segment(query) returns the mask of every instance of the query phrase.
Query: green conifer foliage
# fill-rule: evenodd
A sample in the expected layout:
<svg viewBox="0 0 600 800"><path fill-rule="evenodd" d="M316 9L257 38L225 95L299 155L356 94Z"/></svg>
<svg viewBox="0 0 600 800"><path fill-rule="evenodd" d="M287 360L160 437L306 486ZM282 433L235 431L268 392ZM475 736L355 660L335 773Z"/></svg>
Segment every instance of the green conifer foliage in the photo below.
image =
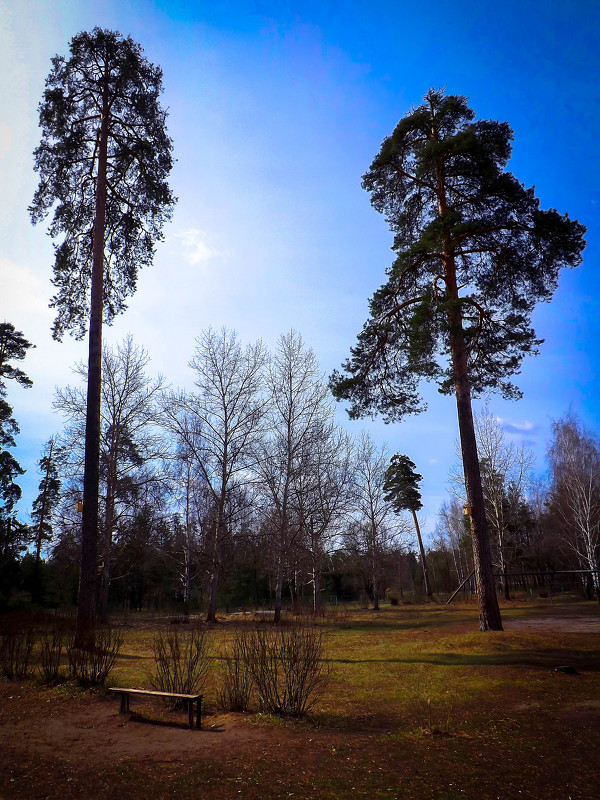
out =
<svg viewBox="0 0 600 800"><path fill-rule="evenodd" d="M528 189L505 169L511 154L512 131L507 123L476 119L465 98L431 89L424 97L424 103L410 111L383 144L362 182L375 208L384 215L393 233L395 259L387 271L387 281L370 300L370 314L341 373L335 371L330 380L335 397L351 401L349 415L354 418L381 413L388 422L424 410L417 388L421 377L436 381L442 394L455 392L467 496L471 517L481 630L502 628L494 587L470 398L491 389L509 398L520 397L519 389L508 379L518 371L525 355L537 353L540 342L531 326L531 315L537 302L550 300L557 285L560 268L578 266L584 246L585 227L554 210L541 210L533 189Z"/></svg>
<svg viewBox="0 0 600 800"><path fill-rule="evenodd" d="M151 264L155 242L161 239L163 223L170 218L175 200L166 181L172 166L172 144L165 127L166 114L159 104L162 82L162 71L144 58L140 45L114 31L99 29L75 35L70 44L70 57L55 56L39 111L43 137L33 156L41 179L29 212L35 224L54 209L49 235L60 240L55 247L54 282L57 291L50 305L58 310L52 334L59 340L67 330L81 339L89 326L88 384L83 499L82 551L78 613L78 639L81 644L95 623L100 435L100 402L103 317L108 323L126 307L126 300L135 290L139 268Z"/></svg>

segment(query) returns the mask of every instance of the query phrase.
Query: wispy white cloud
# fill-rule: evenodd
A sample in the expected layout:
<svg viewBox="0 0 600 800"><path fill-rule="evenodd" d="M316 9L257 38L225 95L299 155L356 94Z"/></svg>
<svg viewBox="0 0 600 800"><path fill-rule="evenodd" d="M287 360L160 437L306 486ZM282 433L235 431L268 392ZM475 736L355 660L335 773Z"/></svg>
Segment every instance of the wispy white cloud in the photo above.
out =
<svg viewBox="0 0 600 800"><path fill-rule="evenodd" d="M499 417L496 418L501 427L504 432L518 435L529 434L535 434L541 429L540 426L528 420L524 420L523 422L515 422L517 423L510 422Z"/></svg>
<svg viewBox="0 0 600 800"><path fill-rule="evenodd" d="M180 240L182 244L184 253L184 257L189 265L195 266L216 256L220 255L219 251L209 245L206 240L209 238L206 233L198 229L191 228L183 232L174 234L173 238Z"/></svg>

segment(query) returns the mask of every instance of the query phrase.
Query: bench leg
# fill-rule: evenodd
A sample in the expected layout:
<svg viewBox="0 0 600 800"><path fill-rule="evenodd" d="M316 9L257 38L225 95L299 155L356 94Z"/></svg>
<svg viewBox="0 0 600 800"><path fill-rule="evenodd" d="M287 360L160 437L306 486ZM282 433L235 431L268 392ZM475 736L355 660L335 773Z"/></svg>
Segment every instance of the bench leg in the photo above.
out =
<svg viewBox="0 0 600 800"><path fill-rule="evenodd" d="M121 703L120 709L120 713L125 713L129 711L129 693L120 693Z"/></svg>
<svg viewBox="0 0 600 800"><path fill-rule="evenodd" d="M201 706L202 700L200 697L196 702L196 728L199 729L201 728Z"/></svg>
<svg viewBox="0 0 600 800"><path fill-rule="evenodd" d="M190 728L193 728L193 703L192 699L187 701L188 709L188 723Z"/></svg>

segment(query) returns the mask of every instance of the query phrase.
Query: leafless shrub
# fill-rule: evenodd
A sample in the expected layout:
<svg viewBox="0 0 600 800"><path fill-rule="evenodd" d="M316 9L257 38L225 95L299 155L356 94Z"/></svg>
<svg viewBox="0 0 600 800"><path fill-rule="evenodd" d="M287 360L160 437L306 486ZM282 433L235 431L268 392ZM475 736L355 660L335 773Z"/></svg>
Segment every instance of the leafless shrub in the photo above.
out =
<svg viewBox="0 0 600 800"><path fill-rule="evenodd" d="M59 680L60 676L60 662L63 651L66 647L68 639L68 633L66 623L62 621L58 620L41 631L40 636L40 650L39 667L43 678L48 683Z"/></svg>
<svg viewBox="0 0 600 800"><path fill-rule="evenodd" d="M25 622L21 616L4 619L0 633L0 673L11 679L26 678L32 666L32 653L36 639L36 629L30 620Z"/></svg>
<svg viewBox="0 0 600 800"><path fill-rule="evenodd" d="M253 685L252 678L247 665L245 655L248 650L248 637L252 635L246 631L236 631L228 656L224 663L224 682L218 698L220 706L227 711L242 712L249 710Z"/></svg>
<svg viewBox="0 0 600 800"><path fill-rule="evenodd" d="M160 633L155 636L153 645L155 666L154 672L149 675L152 686L157 690L161 691L188 694L198 693L206 681L209 667L208 644L208 635L206 630L200 629L193 629L188 631Z"/></svg>
<svg viewBox="0 0 600 800"><path fill-rule="evenodd" d="M323 660L324 648L322 631L316 627L293 625L269 630L262 629L254 631L243 640L243 658L256 688L261 708L270 713L293 716L302 716L310 710L327 682L330 670Z"/></svg>
<svg viewBox="0 0 600 800"><path fill-rule="evenodd" d="M71 639L66 646L71 675L83 686L103 685L115 664L124 640L120 632L109 626L105 628L99 628L93 631L89 639L93 643L84 647L75 646L75 640Z"/></svg>

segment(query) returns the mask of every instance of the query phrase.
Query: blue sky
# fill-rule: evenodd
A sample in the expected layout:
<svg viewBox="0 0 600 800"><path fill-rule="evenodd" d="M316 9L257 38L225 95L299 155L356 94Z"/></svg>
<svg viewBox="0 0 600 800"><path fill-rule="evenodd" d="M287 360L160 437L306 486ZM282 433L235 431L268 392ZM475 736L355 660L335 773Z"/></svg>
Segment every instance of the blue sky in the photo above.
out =
<svg viewBox="0 0 600 800"><path fill-rule="evenodd" d="M109 345L130 331L152 358L151 371L162 372L173 385L192 386L188 365L198 333L209 325L234 327L245 342L261 338L270 345L291 326L300 331L328 374L344 360L367 315L367 300L384 280L384 270L391 260L391 235L360 186L361 176L401 116L432 86L468 96L478 117L509 121L516 135L510 168L525 185L535 185L542 204L568 213L589 227L584 265L563 275L554 301L538 308L533 321L545 341L540 356L527 361L518 380L525 398L513 404L492 395L488 404L502 420L508 436L531 443L541 473L551 421L571 407L589 427L597 429L600 319L597 287L600 221L599 66L600 7L591 0L568 2L354 2L230 2L0 0L0 314L37 344L22 366L35 382L32 390L10 389L10 398L21 426L17 458L28 471L23 481L25 513L38 483L35 467L42 444L62 424L51 408L54 386L73 382L70 365L87 357L85 344L66 339L62 345L50 340L52 247L42 225L32 229L27 212L37 182L31 155L38 142L37 108L53 54L65 54L72 35L96 25L117 29L139 41L149 59L163 68L169 127L178 160L171 181L179 202L151 269L140 275L139 288L126 313L104 335ZM430 410L399 425L365 423L377 440L412 457L424 477L425 528L430 530L446 493L449 468L455 463L456 411L453 399L438 396L434 386L424 386ZM345 423L358 435L363 423Z"/></svg>

